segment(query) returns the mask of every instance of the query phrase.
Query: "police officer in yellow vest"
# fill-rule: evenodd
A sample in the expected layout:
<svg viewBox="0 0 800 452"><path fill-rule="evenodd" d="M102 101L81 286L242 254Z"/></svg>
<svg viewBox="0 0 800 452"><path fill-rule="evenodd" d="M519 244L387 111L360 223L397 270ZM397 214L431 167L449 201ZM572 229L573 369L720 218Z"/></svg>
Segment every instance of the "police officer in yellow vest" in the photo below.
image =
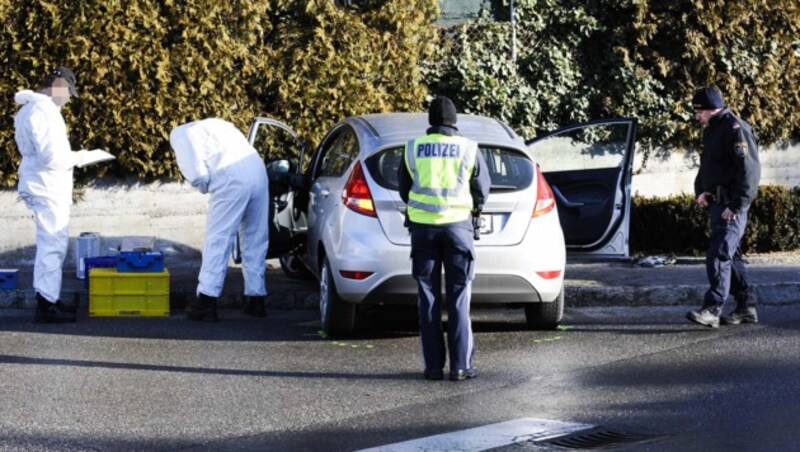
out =
<svg viewBox="0 0 800 452"><path fill-rule="evenodd" d="M477 373L472 363L474 347L470 316L471 281L474 275L474 260L472 211L482 207L488 196L491 183L486 165L476 143L458 134L456 109L450 98L440 97L432 101L429 110L430 127L426 134L409 142L405 151L405 164L401 164L398 170L400 194L407 207L408 224L411 236L412 273L418 284L418 302L421 340L425 367L424 378L431 380L443 380L446 355L441 322L441 270L444 265L445 275L446 301L448 311L447 348L449 352L450 380L458 381L476 377Z"/></svg>

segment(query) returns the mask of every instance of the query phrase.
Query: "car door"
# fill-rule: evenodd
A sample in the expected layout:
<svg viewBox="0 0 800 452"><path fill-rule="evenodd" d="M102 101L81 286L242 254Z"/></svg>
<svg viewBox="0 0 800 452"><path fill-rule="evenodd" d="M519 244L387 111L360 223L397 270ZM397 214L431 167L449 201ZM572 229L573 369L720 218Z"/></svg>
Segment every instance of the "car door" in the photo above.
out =
<svg viewBox="0 0 800 452"><path fill-rule="evenodd" d="M303 142L293 130L282 122L269 118L258 117L252 121L248 135L248 140L264 159L269 181L270 206L269 225L269 244L268 257L280 257L303 244L307 227L306 212L302 200L304 196L302 180L302 169L305 150Z"/></svg>
<svg viewBox="0 0 800 452"><path fill-rule="evenodd" d="M614 257L629 257L629 231L631 200L632 165L637 125L637 121L629 117L607 120L600 120L566 127L528 142L528 148L532 152L553 192L555 197L568 253L572 255L592 255Z"/></svg>
<svg viewBox="0 0 800 452"><path fill-rule="evenodd" d="M338 209L342 207L341 195L346 181L347 170L357 157L359 148L355 132L349 124L344 123L335 127L324 137L313 158L308 173L308 179L310 186L308 197L308 242L307 262L309 268L320 269L319 255L319 247L325 231L334 235L337 222L333 220Z"/></svg>

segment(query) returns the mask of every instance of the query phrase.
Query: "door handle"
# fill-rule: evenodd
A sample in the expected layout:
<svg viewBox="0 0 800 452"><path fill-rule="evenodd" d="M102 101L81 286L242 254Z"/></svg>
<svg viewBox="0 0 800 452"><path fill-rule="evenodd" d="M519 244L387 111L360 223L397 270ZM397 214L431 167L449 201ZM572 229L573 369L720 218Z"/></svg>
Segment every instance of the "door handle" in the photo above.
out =
<svg viewBox="0 0 800 452"><path fill-rule="evenodd" d="M330 192L327 188L323 188L320 183L316 182L311 188L311 192L322 198L327 198L330 196Z"/></svg>

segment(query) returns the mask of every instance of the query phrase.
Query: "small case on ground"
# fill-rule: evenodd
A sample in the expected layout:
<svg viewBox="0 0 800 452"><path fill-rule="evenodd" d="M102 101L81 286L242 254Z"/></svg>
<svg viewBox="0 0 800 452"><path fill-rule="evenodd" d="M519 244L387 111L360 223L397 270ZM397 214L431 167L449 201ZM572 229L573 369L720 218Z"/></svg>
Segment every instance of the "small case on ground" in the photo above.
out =
<svg viewBox="0 0 800 452"><path fill-rule="evenodd" d="M12 290L17 289L18 281L18 269L0 269L0 290Z"/></svg>
<svg viewBox="0 0 800 452"><path fill-rule="evenodd" d="M117 257L117 269L120 273L131 272L138 272L142 273L149 272L161 272L164 268L164 254L160 251L122 251Z"/></svg>
<svg viewBox="0 0 800 452"><path fill-rule="evenodd" d="M101 317L139 316L144 317L165 317L170 315L169 301L170 287L170 276L168 270L164 269L160 272L146 272L142 273L118 272L116 268L92 268L89 273L90 288L89 293L89 316Z"/></svg>

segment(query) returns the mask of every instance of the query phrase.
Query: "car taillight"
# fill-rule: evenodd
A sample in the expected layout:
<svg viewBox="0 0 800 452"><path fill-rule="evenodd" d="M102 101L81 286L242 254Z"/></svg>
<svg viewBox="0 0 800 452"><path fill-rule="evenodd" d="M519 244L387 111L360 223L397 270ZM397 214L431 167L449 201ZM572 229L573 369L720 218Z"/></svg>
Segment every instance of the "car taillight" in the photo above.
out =
<svg viewBox="0 0 800 452"><path fill-rule="evenodd" d="M536 201L532 215L533 218L543 215L553 210L556 206L556 202L552 191L537 165L536 169L537 185L537 196Z"/></svg>
<svg viewBox="0 0 800 452"><path fill-rule="evenodd" d="M341 276L348 279L361 280L365 279L375 272L357 271L348 271L342 270L340 272Z"/></svg>
<svg viewBox="0 0 800 452"><path fill-rule="evenodd" d="M373 217L377 217L371 194L364 175L360 161L355 164L351 174L343 190L342 199L345 206L358 213Z"/></svg>

